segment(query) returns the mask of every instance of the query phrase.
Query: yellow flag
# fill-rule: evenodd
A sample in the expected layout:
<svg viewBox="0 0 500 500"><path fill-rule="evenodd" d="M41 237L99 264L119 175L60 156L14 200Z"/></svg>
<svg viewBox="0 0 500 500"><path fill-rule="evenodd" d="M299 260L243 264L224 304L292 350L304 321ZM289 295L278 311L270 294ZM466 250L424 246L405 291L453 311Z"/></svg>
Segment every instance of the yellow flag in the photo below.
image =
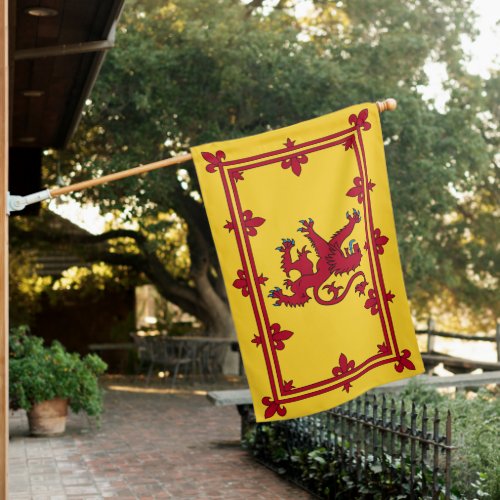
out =
<svg viewBox="0 0 500 500"><path fill-rule="evenodd" d="M400 264L385 161L379 113L375 104L365 103L292 126L245 138L202 145L192 149L204 201L218 253L258 422L294 418L325 410L349 400L376 386L421 373L423 368L410 315Z"/></svg>

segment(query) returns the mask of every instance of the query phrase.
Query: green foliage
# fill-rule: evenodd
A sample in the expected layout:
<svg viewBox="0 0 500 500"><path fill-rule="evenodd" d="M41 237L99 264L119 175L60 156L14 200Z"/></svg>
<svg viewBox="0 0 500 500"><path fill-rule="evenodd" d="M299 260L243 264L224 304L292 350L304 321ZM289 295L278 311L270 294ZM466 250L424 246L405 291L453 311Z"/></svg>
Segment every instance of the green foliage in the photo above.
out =
<svg viewBox="0 0 500 500"><path fill-rule="evenodd" d="M17 325L24 324L32 322L33 318L40 309L40 296L50 285L51 277L42 277L37 275L36 258L32 251L24 249L14 249L12 244L9 249L9 318L10 324Z"/></svg>
<svg viewBox="0 0 500 500"><path fill-rule="evenodd" d="M453 452L452 483L457 491L466 498L474 498L485 497L495 499L500 498L500 398L485 390L480 390L477 394L460 392L453 398L446 398L443 402L443 406L451 411L453 419L453 444L458 448Z"/></svg>
<svg viewBox="0 0 500 500"><path fill-rule="evenodd" d="M298 19L293 14L294 1L279 1L274 8L260 2L243 3L237 0L175 0L167 3L154 0L132 0L128 2L117 34L117 45L108 56L72 148L64 160L67 177L74 181L180 153L192 145L258 133L317 116L353 104L392 96L398 98L399 111L382 116L391 187L407 290L415 312L424 312L435 298L447 297L446 307L461 308L464 304L491 325L500 302L495 278L498 268L495 236L499 231L495 209L499 200L494 188L498 171L493 157L498 149L498 74L488 81L466 73L461 38L474 36L471 1L446 0L406 1L397 0L328 2L316 1L312 15ZM199 253L201 236L209 248L211 280L219 271L205 215L200 211L198 183L191 165L184 170L166 169L75 195L99 202L103 210L117 209L139 223L143 234L155 234L149 238L150 249L160 250L167 269L188 246L191 258ZM448 71L445 88L450 97L443 111L423 99L422 90L428 81L425 68L427 62L439 63ZM188 237L169 247L162 235L160 215L172 210L183 220ZM200 267L183 258L187 268L177 280L198 272Z"/></svg>
<svg viewBox="0 0 500 500"><path fill-rule="evenodd" d="M106 370L107 366L98 355L91 354L81 358L77 353L68 353L60 343L55 340L49 348L44 346L43 339L29 335L27 327L19 327L12 330L9 339L9 362L10 406L14 409L24 409L29 411L33 404L58 397L68 398L71 409L76 412L83 411L92 416L99 416L102 412L102 392L98 383L98 377Z"/></svg>
<svg viewBox="0 0 500 500"><path fill-rule="evenodd" d="M417 407L421 408L425 405L430 405L435 407L441 404L447 398L437 391L435 387L429 386L422 383L414 378L409 380L407 385L401 393L401 398L405 400L408 407L414 402Z"/></svg>
<svg viewBox="0 0 500 500"><path fill-rule="evenodd" d="M454 492L462 498L475 498L483 496L490 498L500 498L500 449L498 445L500 441L500 398L495 394L485 389L480 389L477 393L471 392L458 391L455 395L442 395L436 389L411 380L401 395L409 403L414 400L421 411L423 405L438 409L442 415L450 410L452 418L452 442L455 449L452 453L452 483Z"/></svg>
<svg viewBox="0 0 500 500"><path fill-rule="evenodd" d="M290 479L320 498L341 500L358 499L401 499L408 498L410 494L410 481L401 482L401 460L384 455L381 462L375 462L372 455L364 455L361 451L358 456L349 453L348 447L340 447L318 448L308 441L308 436L302 436L300 446L291 446L287 434L280 425L268 424L260 424L256 430L247 436L246 443L255 457L279 473ZM423 476L427 486L432 483L432 471L428 468L422 471L419 463L416 467L416 475L411 491L416 498L423 498L424 487ZM438 482L436 493L444 498L444 485ZM410 462L407 460L404 464L408 472Z"/></svg>
<svg viewBox="0 0 500 500"><path fill-rule="evenodd" d="M300 446L291 446L289 436L279 424L260 424L246 435L246 444L257 458L272 466L277 472L296 481L322 498L408 498L409 484L400 483L402 461L391 459L384 454L383 464L373 462L373 456L361 454L357 463L357 457L347 453L350 443L339 440L339 447L319 448L314 444L311 436L301 436ZM495 499L500 498L500 450L498 446L500 438L500 400L495 394L483 389L476 393L458 392L455 396L442 395L436 390L422 384L411 383L400 396L407 404L408 409L413 401L420 418L425 404L428 409L428 415L432 417L436 407L441 415L450 411L452 416L452 456L451 469L452 499L488 498ZM421 469L420 463L416 463L416 480L413 491L416 498L421 497L424 474L427 486L432 483L432 468ZM363 480L359 481L356 471L359 465L363 471ZM444 495L444 485L439 483L440 495ZM409 463L408 457L405 464L408 471Z"/></svg>
<svg viewBox="0 0 500 500"><path fill-rule="evenodd" d="M79 252L86 245L71 239L76 236L65 231L72 230L72 225L66 221L62 225L63 235L58 234L62 219L46 209L42 209L37 217L15 217L9 220L9 321L12 326L31 324L34 332L37 326L37 318L47 303L54 307L66 308L80 301L94 301L104 292L119 292L131 289L139 280L137 274L125 266L110 266L100 262L89 264L88 256ZM43 260L60 252L72 256L83 255L81 261L86 263L85 267L69 267L59 274L45 275ZM50 237L57 237L55 242ZM70 263L74 257L69 257Z"/></svg>

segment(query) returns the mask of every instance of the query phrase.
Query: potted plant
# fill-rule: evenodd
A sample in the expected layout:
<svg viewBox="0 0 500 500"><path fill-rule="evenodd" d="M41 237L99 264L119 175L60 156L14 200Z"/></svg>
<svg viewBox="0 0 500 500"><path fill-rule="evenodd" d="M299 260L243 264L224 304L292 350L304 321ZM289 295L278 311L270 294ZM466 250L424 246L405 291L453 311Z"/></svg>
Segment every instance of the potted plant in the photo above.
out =
<svg viewBox="0 0 500 500"><path fill-rule="evenodd" d="M11 330L9 341L9 373L10 405L11 409L23 409L27 411L30 428L32 435L50 435L64 432L68 405L75 412L84 411L91 416L99 416L103 410L102 391L98 383L98 378L107 368L106 364L98 355L90 354L82 358L79 354L67 352L60 342L54 341L48 348L44 344L43 339L29 334L27 327L19 327Z"/></svg>

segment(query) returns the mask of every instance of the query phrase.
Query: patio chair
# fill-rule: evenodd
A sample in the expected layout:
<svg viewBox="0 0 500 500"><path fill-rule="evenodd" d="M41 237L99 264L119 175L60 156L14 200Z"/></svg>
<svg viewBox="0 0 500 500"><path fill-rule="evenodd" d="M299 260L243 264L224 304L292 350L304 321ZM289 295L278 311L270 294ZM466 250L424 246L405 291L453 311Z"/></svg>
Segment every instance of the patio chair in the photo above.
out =
<svg viewBox="0 0 500 500"><path fill-rule="evenodd" d="M211 342L207 342L204 346L203 351L202 364L203 362L203 372L213 381L217 380L217 378L222 372L222 366L223 360L228 348L227 344L220 344Z"/></svg>
<svg viewBox="0 0 500 500"><path fill-rule="evenodd" d="M183 343L173 342L172 343L168 337L159 338L159 345L157 346L159 350L159 355L161 358L161 362L164 371L168 371L172 376L172 387L174 386L181 367L186 367L185 374L189 376L189 368L192 364L193 360Z"/></svg>
<svg viewBox="0 0 500 500"><path fill-rule="evenodd" d="M146 384L149 385L155 367L172 375L172 387L174 386L181 367L190 365L192 361L185 353L181 345L169 342L167 338L163 336L156 336L140 335L133 333L131 335L136 346L139 360L142 367L148 367L146 379Z"/></svg>
<svg viewBox="0 0 500 500"><path fill-rule="evenodd" d="M152 371L152 355L150 347L147 341L147 337L139 334L135 332L131 332L130 335L134 343L136 349L137 355L139 362L139 371L140 373L147 365L149 373L150 368Z"/></svg>

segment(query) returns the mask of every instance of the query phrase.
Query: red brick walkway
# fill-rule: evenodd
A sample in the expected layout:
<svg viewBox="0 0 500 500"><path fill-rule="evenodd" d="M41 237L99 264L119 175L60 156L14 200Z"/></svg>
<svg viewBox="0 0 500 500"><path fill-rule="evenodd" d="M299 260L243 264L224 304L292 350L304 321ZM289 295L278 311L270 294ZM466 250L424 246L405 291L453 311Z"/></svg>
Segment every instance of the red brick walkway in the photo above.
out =
<svg viewBox="0 0 500 500"><path fill-rule="evenodd" d="M210 405L203 394L197 394L193 391L179 391L173 394L143 392L137 386L124 390L107 390L105 409L101 429L89 431L87 419L83 416L70 415L67 433L63 436L49 439L27 437L27 423L23 412L16 412L11 419L10 464L10 500L45 499L98 499L112 497L123 499L276 499L297 500L310 498L307 494L255 462L250 455L239 447L240 421L235 408L217 408Z"/></svg>

